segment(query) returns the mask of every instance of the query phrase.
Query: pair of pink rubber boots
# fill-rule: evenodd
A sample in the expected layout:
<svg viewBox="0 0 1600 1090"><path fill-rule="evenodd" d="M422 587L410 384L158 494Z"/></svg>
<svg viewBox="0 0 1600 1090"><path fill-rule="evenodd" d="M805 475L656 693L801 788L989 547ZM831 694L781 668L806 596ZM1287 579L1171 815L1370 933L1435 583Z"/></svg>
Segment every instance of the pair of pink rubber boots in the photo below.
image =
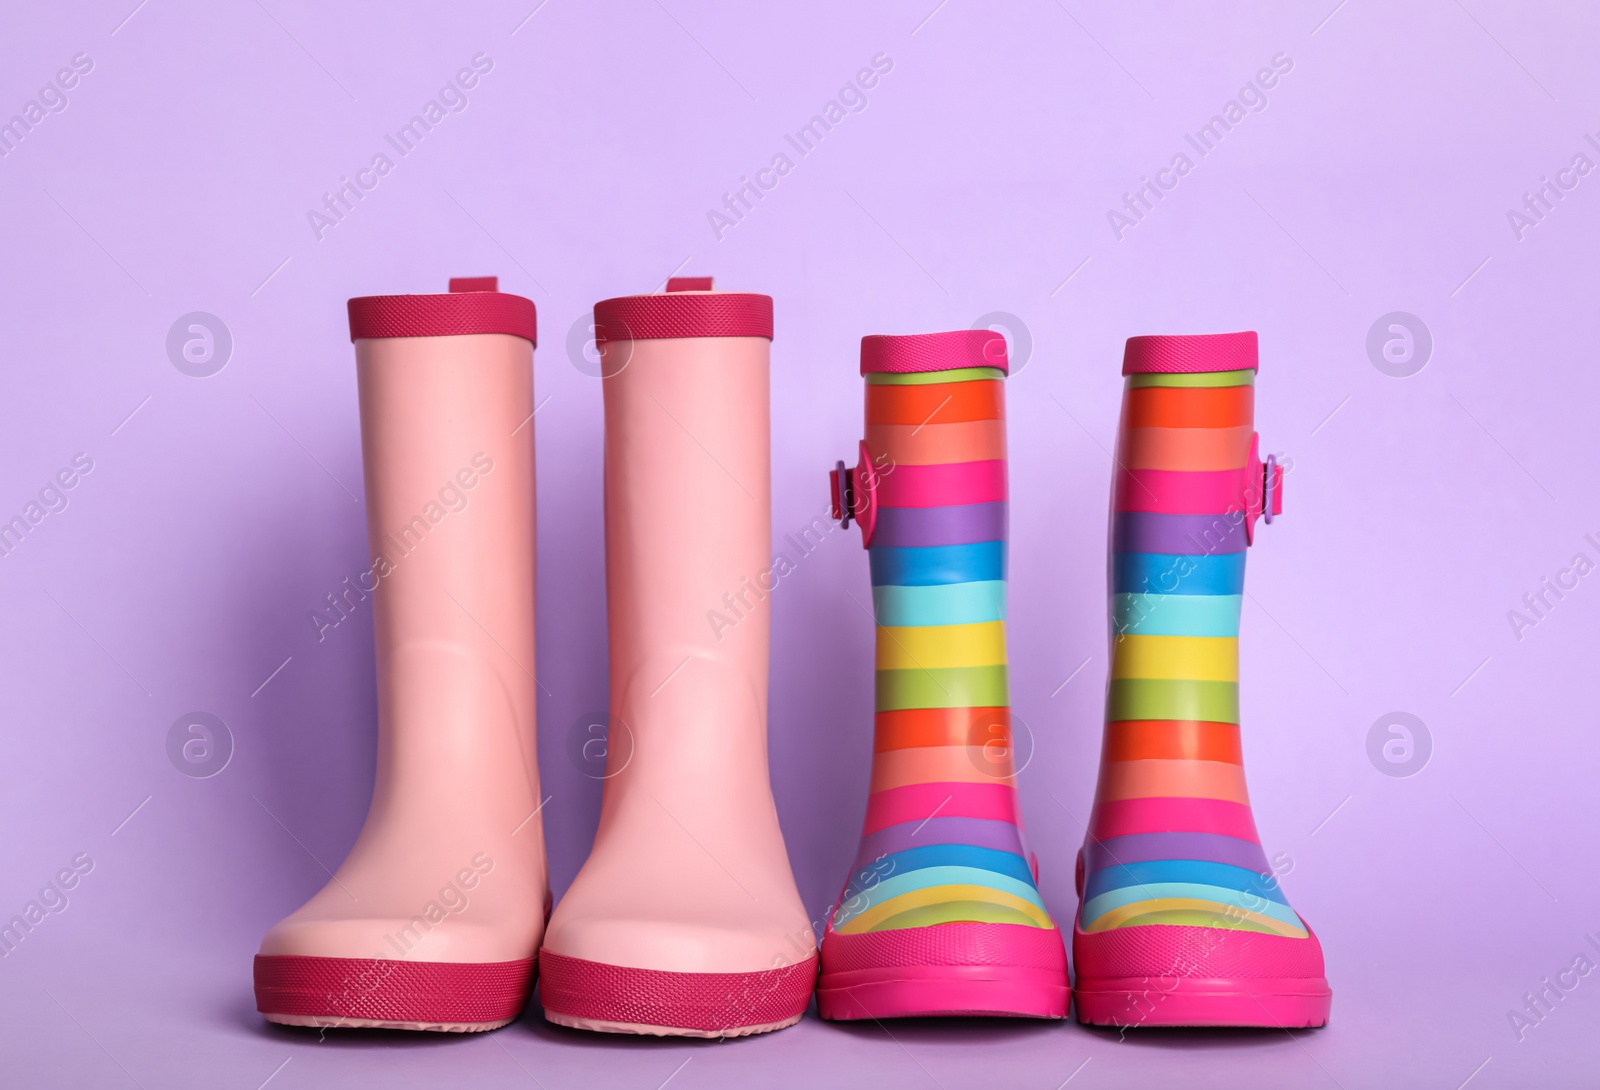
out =
<svg viewBox="0 0 1600 1090"><path fill-rule="evenodd" d="M368 518L379 700L378 769L370 816L331 882L268 933L254 962L257 1006L270 1022L479 1032L515 1019L537 979L547 1019L587 1030L713 1037L765 1032L795 1023L816 991L824 1018L976 1014L1064 1018L1069 999L1064 942L1036 893L1037 866L1021 846L1004 671L1004 340L987 332L865 339L868 425L859 465L834 473L836 514L861 523L872 563L879 646L873 788L858 865L826 924L820 949L790 871L770 789L766 747L768 597L784 563L770 552L769 297L713 291L709 279L672 279L665 293L607 300L594 308L605 403L605 511L612 731L631 743L610 748L599 829L588 861L551 914L535 741L533 304L484 280L452 280L449 294L353 298L348 309L357 358ZM1074 938L1080 1020L1105 1024L1318 1025L1327 1018L1320 952L1260 862L1237 758L1237 715L1211 687L1230 650L1181 633L1174 649L1151 645L1169 630L1226 628L1227 604L1186 601L1218 592L1215 560L1278 508L1282 474L1244 454L1237 422L1225 437L1182 436L1193 408L1137 405L1132 381L1124 413L1178 413L1125 450L1116 495L1138 488L1222 508L1198 533L1223 540L1162 573L1146 562L1127 581L1176 580L1117 595L1106 764L1078 873L1084 904ZM1153 465L1202 447L1229 479L1171 483ZM1205 359L1188 360L1176 391L1233 389Z"/></svg>

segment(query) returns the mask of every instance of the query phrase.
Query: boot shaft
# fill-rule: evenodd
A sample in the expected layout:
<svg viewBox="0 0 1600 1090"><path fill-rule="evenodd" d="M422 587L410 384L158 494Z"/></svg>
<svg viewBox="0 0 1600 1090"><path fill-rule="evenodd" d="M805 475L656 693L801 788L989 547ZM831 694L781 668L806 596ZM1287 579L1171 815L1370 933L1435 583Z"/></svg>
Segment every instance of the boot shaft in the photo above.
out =
<svg viewBox="0 0 1600 1090"><path fill-rule="evenodd" d="M534 608L535 541L532 357L536 321L530 301L494 291L492 281L452 281L449 295L358 297L349 306L356 355L369 538L379 714L379 770L374 804L382 809L394 795L415 801L456 787L439 762L459 773L504 765L522 771L514 780L490 779L474 795L475 804L512 811L537 798ZM532 838L543 840L535 818Z"/></svg>
<svg viewBox="0 0 1600 1090"><path fill-rule="evenodd" d="M604 378L606 559L612 729L628 739L608 751L608 776L625 759L645 790L629 797L657 796L702 773L728 783L728 794L704 798L706 805L771 805L766 762L766 715L771 593L777 583L770 530L770 383L771 299L757 294L680 289L674 281L666 293L610 299L595 305L595 326ZM608 780L603 814L624 802L618 783Z"/></svg>
<svg viewBox="0 0 1600 1090"><path fill-rule="evenodd" d="M871 792L857 862L832 926L844 934L962 921L1053 927L1037 895L1021 835L1011 730L1005 624L1008 487L1004 420L1005 341L987 330L864 339L865 435L857 467L833 473L836 513L859 520L869 555L876 628L874 747Z"/></svg>
<svg viewBox="0 0 1600 1090"><path fill-rule="evenodd" d="M874 795L893 788L949 782L972 783L1015 806L1005 625L1008 501L1003 368L987 365L984 335L944 334L951 354L942 369L910 372L879 370L904 363L908 343L925 351L922 338L870 337L863 341L866 446L877 473L872 491L873 525L868 547L875 617ZM975 802L951 799L940 815L959 817Z"/></svg>
<svg viewBox="0 0 1600 1090"><path fill-rule="evenodd" d="M869 556L876 628L874 737L871 786L860 847L822 942L817 1010L827 1020L962 1014L1061 1018L1070 996L1062 937L1041 900L1021 830L1009 700L1006 631L1007 474L1003 386L1008 371L1004 338L985 329L914 336L863 338L861 368L866 384L866 433L855 468L840 463L831 476L835 518L859 521Z"/></svg>
<svg viewBox="0 0 1600 1090"><path fill-rule="evenodd" d="M1110 543L1111 661L1101 773L1084 861L1086 876L1081 926L1091 932L1142 922L1238 926L1299 938L1306 933L1273 881L1257 834L1245 784L1239 724L1238 638L1246 553L1263 513L1269 519L1281 509L1281 469L1260 461L1254 424L1255 334L1136 338L1129 342L1113 495Z"/></svg>
<svg viewBox="0 0 1600 1090"><path fill-rule="evenodd" d="M770 383L771 299L758 294L673 290L663 295L623 297L597 303L595 317L604 380L606 564L612 678L633 674L646 658L668 648L677 653L674 666L686 655L737 661L765 686L770 621L764 598L771 592L770 477Z"/></svg>

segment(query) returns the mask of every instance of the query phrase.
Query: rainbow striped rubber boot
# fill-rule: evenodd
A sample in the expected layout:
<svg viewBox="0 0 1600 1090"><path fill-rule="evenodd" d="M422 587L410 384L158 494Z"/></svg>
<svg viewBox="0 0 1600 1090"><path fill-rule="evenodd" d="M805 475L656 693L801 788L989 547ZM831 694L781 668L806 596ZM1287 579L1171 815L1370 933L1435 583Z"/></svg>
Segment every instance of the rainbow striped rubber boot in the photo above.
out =
<svg viewBox="0 0 1600 1090"><path fill-rule="evenodd" d="M1011 743L1005 636L1007 491L1003 385L1007 372L1005 340L987 329L911 336L869 336L862 340L861 371L866 380L866 437L853 470L840 463L832 475L834 516L859 523L870 558L876 628L876 708L871 790L859 853L822 939L818 1002L823 1019L849 1019L936 1015L993 1015L1064 1018L1069 998L1064 942L1036 889L1036 868L1023 846Z"/></svg>
<svg viewBox="0 0 1600 1090"><path fill-rule="evenodd" d="M1237 642L1246 552L1262 516L1268 523L1281 511L1283 472L1271 456L1262 464L1252 420L1258 336L1247 332L1197 336L1147 336L1128 339L1110 535L1111 664L1102 759L1094 810L1076 873L1080 904L1073 944L1078 1020L1096 1025L1313 1027L1326 1024L1331 1000L1319 941L1289 904L1259 842L1246 790L1239 727Z"/></svg>

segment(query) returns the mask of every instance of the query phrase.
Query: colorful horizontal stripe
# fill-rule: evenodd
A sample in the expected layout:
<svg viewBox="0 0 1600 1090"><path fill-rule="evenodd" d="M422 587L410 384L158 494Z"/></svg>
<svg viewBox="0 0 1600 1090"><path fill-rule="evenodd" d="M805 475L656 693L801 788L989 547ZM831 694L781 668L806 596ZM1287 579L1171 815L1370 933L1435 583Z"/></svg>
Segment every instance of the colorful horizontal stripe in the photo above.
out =
<svg viewBox="0 0 1600 1090"><path fill-rule="evenodd" d="M1110 724L1105 737L1104 750L1107 760L1115 762L1144 760L1179 759L1243 764L1237 724L1219 722L1172 720L1125 720Z"/></svg>
<svg viewBox="0 0 1600 1090"><path fill-rule="evenodd" d="M1214 799L1243 804L1249 804L1242 766L1238 764L1177 759L1117 761L1103 770L1097 796L1100 801L1144 799L1161 797Z"/></svg>
<svg viewBox="0 0 1600 1090"><path fill-rule="evenodd" d="M1247 462L1253 439L1254 371L1129 375L1117 448L1119 467L1114 478L1110 568L1112 639L1103 761L1083 859L1084 879L1078 926L1088 932L1157 925L1199 926L1300 938L1308 935L1270 870L1250 810L1240 746L1237 641L1248 540L1243 512Z"/></svg>
<svg viewBox="0 0 1600 1090"><path fill-rule="evenodd" d="M965 462L1003 460L1006 456L1006 435L1004 421L995 419L950 423L869 425L866 429L866 441L871 451L894 451L895 466L945 464L952 461Z"/></svg>
<svg viewBox="0 0 1600 1090"><path fill-rule="evenodd" d="M1005 578L1005 544L999 540L964 544L915 548L875 547L870 550L869 563L875 585L912 586L928 586L980 582L1002 582Z"/></svg>
<svg viewBox="0 0 1600 1090"><path fill-rule="evenodd" d="M939 372L915 372L905 373L883 372L870 372L863 376L868 385L926 385L978 379L1003 379L1006 373L999 368L985 366L955 369Z"/></svg>
<svg viewBox="0 0 1600 1090"><path fill-rule="evenodd" d="M1222 516L1135 511L1116 513L1113 520L1113 535L1122 545L1125 553L1180 555L1197 557L1243 553L1248 546L1243 515Z"/></svg>
<svg viewBox="0 0 1600 1090"><path fill-rule="evenodd" d="M1253 386L1235 386L1219 388L1129 388L1124 395L1123 429L1166 428L1229 428L1253 425ZM1131 446L1136 445L1142 437L1128 436L1125 441Z"/></svg>
<svg viewBox="0 0 1600 1090"><path fill-rule="evenodd" d="M875 791L929 782L992 783L1014 784L1008 760L1002 764L993 758L994 751L981 746L945 746L941 747L917 747L882 752L876 755L872 765L871 790Z"/></svg>
<svg viewBox="0 0 1600 1090"><path fill-rule="evenodd" d="M1245 561L1243 553L1195 556L1178 554L1119 552L1112 557L1112 588L1114 593L1152 593L1172 595L1242 595Z"/></svg>
<svg viewBox="0 0 1600 1090"><path fill-rule="evenodd" d="M1115 486L1119 510L1179 514L1212 515L1218 517L1245 509L1246 504L1244 476L1239 469L1185 472L1163 469L1123 469L1118 470Z"/></svg>
<svg viewBox="0 0 1600 1090"><path fill-rule="evenodd" d="M1096 804L1089 828L1090 838L1103 840L1115 837L1157 832L1186 831L1221 834L1259 844L1250 807L1238 803L1204 798L1157 798L1109 801Z"/></svg>
<svg viewBox="0 0 1600 1090"><path fill-rule="evenodd" d="M857 916L847 918L843 926L835 925L835 930L847 934L896 929L894 920L914 908L925 909L957 902L993 905L1006 911L1002 922L1026 922L1041 928L1051 927L1051 921L1039 902L1036 890L1028 897L1002 887L1004 879L986 872L946 872L942 884L907 891L875 904ZM969 918L963 913L953 918L944 918L937 922L959 922ZM975 922L992 922L986 918Z"/></svg>
<svg viewBox="0 0 1600 1090"><path fill-rule="evenodd" d="M1109 682L1108 715L1113 722L1129 719L1195 719L1231 723L1238 723L1238 695L1236 682L1171 679L1128 679L1114 678Z"/></svg>
<svg viewBox="0 0 1600 1090"><path fill-rule="evenodd" d="M1249 841L1213 833L1189 832L1165 832L1126 835L1087 843L1084 854L1086 873L1093 874L1109 867L1168 860L1194 860L1211 862L1243 868L1260 875L1268 866L1262 846Z"/></svg>
<svg viewBox="0 0 1600 1090"><path fill-rule="evenodd" d="M1133 635L1118 636L1111 677L1128 679L1183 679L1236 682L1238 665L1236 639L1228 637L1212 637Z"/></svg>
<svg viewBox="0 0 1600 1090"><path fill-rule="evenodd" d="M1004 420L1002 381L963 381L924 385L866 386L866 425L895 424L921 426L979 420ZM873 453L895 455L892 450Z"/></svg>
<svg viewBox="0 0 1600 1090"><path fill-rule="evenodd" d="M1115 593L1112 597L1112 623L1114 634L1221 636L1237 636L1242 594L1224 595L1142 593Z"/></svg>
<svg viewBox="0 0 1600 1090"><path fill-rule="evenodd" d="M1125 445L1119 452L1121 467L1134 470L1189 471L1209 471L1236 470L1246 462L1253 428L1246 426L1234 428L1140 428L1140 442L1132 447Z"/></svg>
<svg viewBox="0 0 1600 1090"><path fill-rule="evenodd" d="M908 748L958 745L971 746L1010 745L1010 708L998 706L986 708L940 708L879 711L875 718L875 753Z"/></svg>
<svg viewBox="0 0 1600 1090"><path fill-rule="evenodd" d="M1256 372L1252 370L1238 370L1236 371L1188 373L1141 373L1128 376L1127 386L1131 389L1152 386L1187 387L1211 387L1254 386Z"/></svg>
<svg viewBox="0 0 1600 1090"><path fill-rule="evenodd" d="M905 669L879 669L876 674L877 707L882 710L989 706L1007 701L1007 668L1002 665L989 666Z"/></svg>
<svg viewBox="0 0 1600 1090"><path fill-rule="evenodd" d="M1015 855L1020 859L1023 854L1018 826L1009 820L959 816L936 816L886 826L870 832L862 837L855 865L858 873L865 871L881 874L883 869L894 870L893 862L883 863L893 855L925 846L951 844L984 848Z"/></svg>
<svg viewBox="0 0 1600 1090"><path fill-rule="evenodd" d="M970 504L921 507L879 507L873 541L884 547L912 548L990 542L1004 539L1007 522L1007 505L1003 500Z"/></svg>
<svg viewBox="0 0 1600 1090"><path fill-rule="evenodd" d="M879 476L875 499L881 509L902 507L921 508L1000 502L1007 498L1004 461L991 459L944 465L896 463L894 470Z"/></svg>
<svg viewBox="0 0 1600 1090"><path fill-rule="evenodd" d="M994 621L984 623L941 626L882 626L877 629L877 663L880 670L920 669L969 666L1004 666L1006 662L1004 622Z"/></svg>
<svg viewBox="0 0 1600 1090"><path fill-rule="evenodd" d="M856 934L972 921L1054 929L1024 854L1019 824L1009 705L1005 619L1007 507L1003 385L995 368L964 369L869 380L866 398L868 451L894 468L877 481L874 532L869 548L876 624L874 756L866 821L853 872L829 925L839 933Z"/></svg>
<svg viewBox="0 0 1600 1090"><path fill-rule="evenodd" d="M894 859L895 866L876 871L872 886L889 877L941 867L962 867L972 869L985 869L1008 876L1019 882L1031 881L1031 871L1017 852L964 843L934 843L904 848ZM865 883L858 888L847 890L847 896L869 887Z"/></svg>
<svg viewBox="0 0 1600 1090"><path fill-rule="evenodd" d="M1299 918L1289 909L1251 910L1256 907L1265 907L1252 895L1216 887L1168 885L1148 899L1123 903L1113 894L1084 904L1083 913L1094 921L1082 929L1090 933L1126 926L1162 924L1213 927L1257 932L1291 938L1305 938L1308 934L1302 926L1283 917Z"/></svg>
<svg viewBox="0 0 1600 1090"><path fill-rule="evenodd" d="M997 579L935 586L902 586L882 585L873 587L874 611L879 624L894 626L963 624L1006 619L1005 581Z"/></svg>

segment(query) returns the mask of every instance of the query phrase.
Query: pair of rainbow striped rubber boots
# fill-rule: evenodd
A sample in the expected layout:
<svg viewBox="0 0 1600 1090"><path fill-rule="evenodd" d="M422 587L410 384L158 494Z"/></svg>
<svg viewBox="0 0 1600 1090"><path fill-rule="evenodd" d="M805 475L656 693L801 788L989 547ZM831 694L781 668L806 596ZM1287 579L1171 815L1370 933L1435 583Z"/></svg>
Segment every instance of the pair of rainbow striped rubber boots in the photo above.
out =
<svg viewBox="0 0 1600 1090"><path fill-rule="evenodd" d="M609 731L594 771L588 734L568 754L603 786L591 855L552 912L545 858L536 723L533 304L484 278L452 281L448 294L361 297L348 303L360 401L371 566L327 605L346 615L371 607L376 646L378 762L371 812L348 856L324 887L268 931L253 965L258 1010L277 1024L470 1032L493 1029L518 1017L537 982L546 1019L587 1031L727 1037L791 1026L815 998L824 1019L975 1015L1065 1018L1070 1005L1066 941L1037 890L1037 862L1024 846L1013 757L1005 632L1008 505L1003 338L989 330L863 338L867 430L855 465L832 473L834 516L859 525L870 561L877 652L871 788L859 850L838 901L813 923L792 876L769 782L766 717L771 595L794 566L771 542L770 296L713 290L710 279L673 278L662 292L599 302L593 322L605 416L605 531L610 680ZM1287 903L1258 841L1246 793L1240 749L1237 640L1245 553L1259 525L1281 510L1282 469L1260 458L1252 420L1257 338L1247 334L1130 339L1112 499L1110 681L1099 787L1076 868L1080 903L1072 938L1078 1018L1102 1025L1321 1026L1330 1006L1319 943Z"/></svg>
<svg viewBox="0 0 1600 1090"><path fill-rule="evenodd" d="M1080 902L1071 940L1077 1017L1096 1025L1310 1027L1326 1023L1331 999L1318 940L1287 902L1255 831L1241 760L1237 643L1246 552L1258 528L1281 511L1283 472L1270 454L1263 464L1253 424L1256 334L1132 337L1124 356L1125 389L1113 470L1110 540L1110 667L1099 783L1075 873ZM1022 835L1008 695L1006 621L1007 470L1004 403L1005 343L996 333L973 331L863 339L860 370L866 381L866 435L853 469L840 463L832 475L835 517L858 523L870 560L876 623L876 708L871 789L860 849L821 943L820 1014L839 1019L932 1015L1066 1016L1069 990L1065 942L1037 888L1037 864Z"/></svg>

